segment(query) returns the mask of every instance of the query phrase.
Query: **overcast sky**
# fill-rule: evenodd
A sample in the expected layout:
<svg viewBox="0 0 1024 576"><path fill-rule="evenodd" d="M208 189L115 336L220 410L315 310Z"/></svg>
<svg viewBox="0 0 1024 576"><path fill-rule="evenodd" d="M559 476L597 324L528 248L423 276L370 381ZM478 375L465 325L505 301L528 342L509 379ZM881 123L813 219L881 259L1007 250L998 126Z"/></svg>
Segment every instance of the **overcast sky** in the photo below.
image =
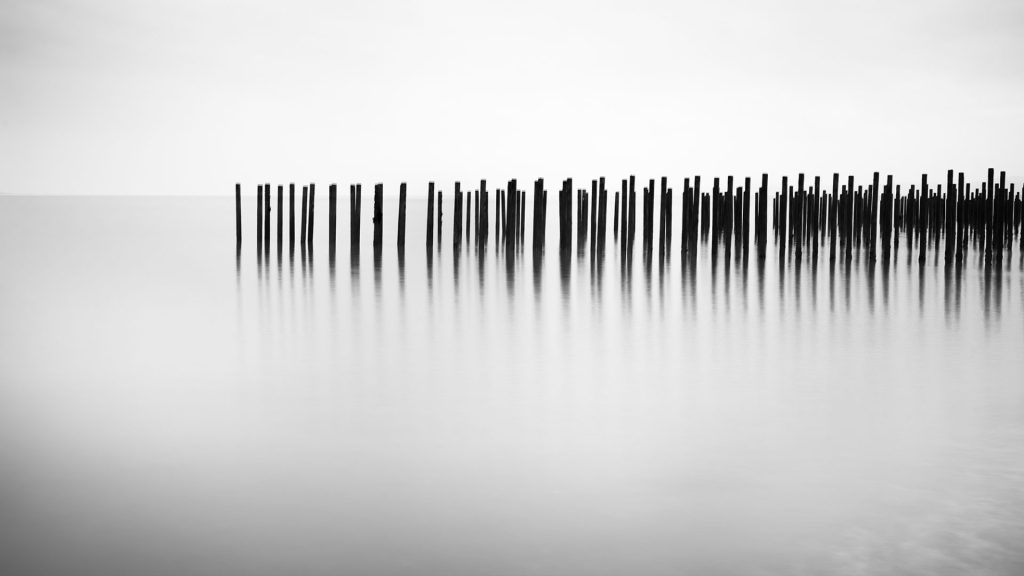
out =
<svg viewBox="0 0 1024 576"><path fill-rule="evenodd" d="M0 4L0 193L231 193L233 182L410 182L417 192L428 181L549 177L726 175L891 171L902 181L956 167L977 179L988 165L1007 170L1016 181L1024 174L1024 2L1013 0L554 1L476 2L147 0L3 0Z"/></svg>

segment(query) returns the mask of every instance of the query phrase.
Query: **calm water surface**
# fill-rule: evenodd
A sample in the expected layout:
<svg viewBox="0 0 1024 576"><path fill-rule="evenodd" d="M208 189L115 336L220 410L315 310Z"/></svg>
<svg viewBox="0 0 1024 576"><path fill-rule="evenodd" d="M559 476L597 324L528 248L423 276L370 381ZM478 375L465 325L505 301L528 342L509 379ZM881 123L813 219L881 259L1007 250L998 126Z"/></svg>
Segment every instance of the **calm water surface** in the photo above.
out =
<svg viewBox="0 0 1024 576"><path fill-rule="evenodd" d="M476 247L453 253L450 198L441 237L427 259L423 201L411 201L404 261L396 256L393 202L385 206L384 250L375 266L369 197L364 204L362 252L350 257L347 195L342 195L338 252L332 267L327 246L326 193L317 204L315 252L308 263L273 244L265 267L256 262L252 198L245 199L245 247L236 262L232 198L0 198L0 573L49 575L506 574L1024 574L1024 287L1018 250L1000 269L985 271L973 258L957 272L930 257L924 268L902 247L891 262L829 264L827 249L781 263L774 248L763 265L702 245L693 264L680 258L678 231L667 258L644 259L638 230L635 257L623 267L609 215L606 254L591 258L588 248L560 259L553 214L544 258Z"/></svg>

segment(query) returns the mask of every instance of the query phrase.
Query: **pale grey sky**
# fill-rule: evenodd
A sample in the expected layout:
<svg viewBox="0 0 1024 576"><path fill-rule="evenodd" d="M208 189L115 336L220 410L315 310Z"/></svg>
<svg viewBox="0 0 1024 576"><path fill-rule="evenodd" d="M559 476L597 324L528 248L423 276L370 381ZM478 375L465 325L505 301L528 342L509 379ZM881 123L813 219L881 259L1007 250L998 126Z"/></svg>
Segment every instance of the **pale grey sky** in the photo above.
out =
<svg viewBox="0 0 1024 576"><path fill-rule="evenodd" d="M233 182L387 182L409 181L417 193L430 178L448 187L453 179L609 176L614 181L631 172L641 177L809 172L813 174L891 172L904 182L925 171L964 170L977 179L990 164L1018 178L1024 174L1024 2L1017 0L957 0L601 1L433 2L5 0L0 5L0 193L231 193Z"/></svg>

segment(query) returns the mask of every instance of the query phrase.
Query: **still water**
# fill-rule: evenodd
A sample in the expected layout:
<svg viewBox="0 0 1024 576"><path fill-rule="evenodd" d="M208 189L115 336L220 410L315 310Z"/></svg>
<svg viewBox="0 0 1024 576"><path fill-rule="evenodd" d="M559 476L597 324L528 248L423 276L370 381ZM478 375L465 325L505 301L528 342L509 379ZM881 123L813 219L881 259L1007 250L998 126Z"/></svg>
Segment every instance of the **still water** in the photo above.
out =
<svg viewBox="0 0 1024 576"><path fill-rule="evenodd" d="M493 243L453 254L449 198L442 236L427 259L423 201L411 201L404 261L395 251L394 201L385 206L384 250L376 267L367 205L359 256L350 257L347 203L340 219L336 262L328 261L326 196L318 205L314 255L307 263L272 244L268 265L256 265L253 200L246 197L244 250L236 262L232 198L2 198L0 215L0 573L62 575L491 574L495 575L800 574L1020 574L1024 572L1024 283L1018 251L999 269L986 271L972 255L959 272L900 250L890 262L829 263L828 252L783 260L770 248L764 265L702 246L692 265L680 257L678 236L664 258L639 254L623 267L609 216L606 254L592 259L587 249L559 258L556 216L550 216L546 253L538 261L528 248L511 259Z"/></svg>

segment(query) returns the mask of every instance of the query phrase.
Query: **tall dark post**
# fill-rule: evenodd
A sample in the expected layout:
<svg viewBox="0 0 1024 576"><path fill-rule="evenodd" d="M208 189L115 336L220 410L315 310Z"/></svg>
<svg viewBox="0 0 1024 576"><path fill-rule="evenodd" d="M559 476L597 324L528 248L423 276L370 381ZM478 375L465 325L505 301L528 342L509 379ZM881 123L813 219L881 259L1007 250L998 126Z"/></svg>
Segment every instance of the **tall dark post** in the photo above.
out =
<svg viewBox="0 0 1024 576"><path fill-rule="evenodd" d="M767 241L767 211L768 189L768 174L763 172L759 194L759 217L760 215L758 236L759 246L759 258L764 259L766 255Z"/></svg>
<svg viewBox="0 0 1024 576"><path fill-rule="evenodd" d="M599 202L599 192L597 179L594 179L591 184L591 194L588 200L590 211L590 250L591 254L595 254L596 245L597 223L597 210Z"/></svg>
<svg viewBox="0 0 1024 576"><path fill-rule="evenodd" d="M830 262L834 262L836 255L836 240L838 217L838 202L840 197L839 192L839 174L834 172L833 176L830 203L830 214L828 224L829 228L830 256L829 254Z"/></svg>
<svg viewBox="0 0 1024 576"><path fill-rule="evenodd" d="M927 175L923 173L921 184L921 224L920 228L921 232L919 240L919 264L923 265L926 261L926 251L928 226L929 222L928 217L928 212L930 192L927 179Z"/></svg>
<svg viewBox="0 0 1024 576"><path fill-rule="evenodd" d="M375 251L379 251L382 247L383 223L383 183L378 183L374 185L374 201L373 214L374 236L373 244Z"/></svg>
<svg viewBox="0 0 1024 576"><path fill-rule="evenodd" d="M399 207L398 223L397 242L399 249L404 249L405 241L406 214L407 192L407 187L405 182L400 184Z"/></svg>
<svg viewBox="0 0 1024 576"><path fill-rule="evenodd" d="M269 260L271 229L270 221L271 205L271 187L269 183L264 183L264 210L263 214L264 222L264 230L263 228L264 238L263 243L265 259Z"/></svg>
<svg viewBox="0 0 1024 576"><path fill-rule="evenodd" d="M453 246L457 251L461 245L462 233L463 192L461 190L461 184L457 180L454 185L454 193L453 230Z"/></svg>
<svg viewBox="0 0 1024 576"><path fill-rule="evenodd" d="M606 237L607 207L607 191L604 177L599 177L599 205L598 228L597 236L598 250L598 255L603 255ZM546 191L545 193L545 204L546 202Z"/></svg>
<svg viewBox="0 0 1024 576"><path fill-rule="evenodd" d="M466 206L465 207L465 212L466 216L465 221L465 234L467 246L469 245L471 236L471 228L470 228L472 209L472 196L470 192L466 192L465 197Z"/></svg>
<svg viewBox="0 0 1024 576"><path fill-rule="evenodd" d="M361 183L354 185L353 197L354 201L354 210L351 216L351 223L353 242L353 251L358 252L361 240L361 190Z"/></svg>
<svg viewBox="0 0 1024 576"><path fill-rule="evenodd" d="M620 214L620 228L623 243L627 241L628 231L628 183L628 179L622 179L621 184L621 194L622 200Z"/></svg>
<svg viewBox="0 0 1024 576"><path fill-rule="evenodd" d="M295 234L295 187L294 183L289 183L289 254L290 258L293 258L294 254Z"/></svg>
<svg viewBox="0 0 1024 576"><path fill-rule="evenodd" d="M257 194L257 210L256 214L257 234L256 232L257 242L257 260L261 262L263 251L263 197L264 197L262 185L258 185Z"/></svg>
<svg viewBox="0 0 1024 576"><path fill-rule="evenodd" d="M443 191L439 190L437 192L437 237L438 251L440 252L441 248L443 215Z"/></svg>
<svg viewBox="0 0 1024 576"><path fill-rule="evenodd" d="M278 185L277 218L277 257L280 264L282 258L283 236L283 185Z"/></svg>
<svg viewBox="0 0 1024 576"><path fill-rule="evenodd" d="M954 174L951 168L947 173L945 208L944 232L945 236L945 264L948 265L952 262L954 254L955 240L954 228L956 207L956 193L954 189Z"/></svg>
<svg viewBox="0 0 1024 576"><path fill-rule="evenodd" d="M329 184L329 257L331 262L333 262L335 258L336 244L336 204L337 188L336 184Z"/></svg>
<svg viewBox="0 0 1024 576"><path fill-rule="evenodd" d="M535 255L540 254L543 250L545 238L546 216L546 194L543 183L543 179L536 179L534 186L533 225L533 248Z"/></svg>
<svg viewBox="0 0 1024 576"><path fill-rule="evenodd" d="M560 251L564 253L571 253L572 233L572 179L570 178L563 181L562 189L559 194L560 237Z"/></svg>
<svg viewBox="0 0 1024 576"><path fill-rule="evenodd" d="M308 186L302 186L301 213L300 242L301 252L305 255L306 248L307 226L308 202Z"/></svg>
<svg viewBox="0 0 1024 576"><path fill-rule="evenodd" d="M480 242L480 191L478 189L473 191L473 230L476 234L473 238L473 242L478 245Z"/></svg>
<svg viewBox="0 0 1024 576"><path fill-rule="evenodd" d="M627 246L627 252L631 255L634 244L635 236L636 210L635 176L631 175L629 178L629 204L628 223Z"/></svg>
<svg viewBox="0 0 1024 576"><path fill-rule="evenodd" d="M236 231L236 251L240 251L242 242L242 226L241 203L241 187L240 183L236 183L235 190L235 209Z"/></svg>
<svg viewBox="0 0 1024 576"><path fill-rule="evenodd" d="M309 222L307 230L308 234L308 238L307 241L310 252L312 254L313 242L314 212L315 206L315 184L311 183L309 186Z"/></svg>
<svg viewBox="0 0 1024 576"><path fill-rule="evenodd" d="M750 218L751 179L745 176L744 183L744 188L742 204L742 229L740 237L744 254L745 255L749 254L749 240Z"/></svg>
<svg viewBox="0 0 1024 576"><path fill-rule="evenodd" d="M618 190L615 194L614 201L613 224L613 235L615 240L618 241L619 223L619 193Z"/></svg>
<svg viewBox="0 0 1024 576"><path fill-rule="evenodd" d="M426 235L426 244L428 252L432 252L434 225L434 220L435 188L434 182L429 182L428 187L428 201L427 212Z"/></svg>
<svg viewBox="0 0 1024 576"><path fill-rule="evenodd" d="M489 233L489 194L486 185L486 180L481 179L480 184L480 205L479 209L480 215L480 225L478 231L478 240L481 250L485 248Z"/></svg>

